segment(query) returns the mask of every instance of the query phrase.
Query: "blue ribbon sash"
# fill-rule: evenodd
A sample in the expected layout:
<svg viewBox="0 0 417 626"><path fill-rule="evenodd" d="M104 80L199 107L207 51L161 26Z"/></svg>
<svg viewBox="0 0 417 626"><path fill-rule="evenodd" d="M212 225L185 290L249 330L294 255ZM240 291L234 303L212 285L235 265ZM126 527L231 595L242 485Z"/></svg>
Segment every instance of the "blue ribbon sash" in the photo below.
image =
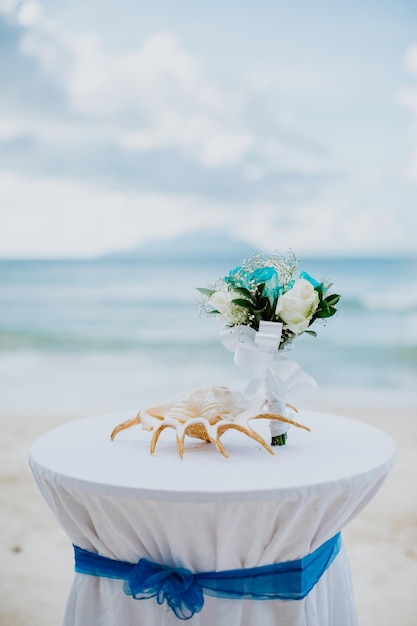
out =
<svg viewBox="0 0 417 626"><path fill-rule="evenodd" d="M74 545L75 565L75 572L89 575L124 580L124 592L138 600L153 598L161 605L165 601L177 617L182 620L190 619L194 614L200 612L204 604L203 594L223 598L266 600L299 600L305 598L331 564L339 552L341 545L340 532L311 553L300 559L260 567L212 572L194 573L183 567L169 567L141 558L136 564L107 558Z"/></svg>

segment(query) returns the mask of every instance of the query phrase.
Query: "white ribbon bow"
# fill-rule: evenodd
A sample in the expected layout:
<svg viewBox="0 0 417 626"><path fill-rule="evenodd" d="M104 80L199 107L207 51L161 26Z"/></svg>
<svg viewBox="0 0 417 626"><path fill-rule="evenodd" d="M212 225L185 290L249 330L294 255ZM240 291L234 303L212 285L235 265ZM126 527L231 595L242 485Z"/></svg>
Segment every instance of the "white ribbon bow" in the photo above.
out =
<svg viewBox="0 0 417 626"><path fill-rule="evenodd" d="M272 397L278 401L284 402L289 395L292 397L310 394L317 388L316 382L311 376L307 375L297 363L286 356L284 350L278 350L282 331L282 322L260 322L259 332L245 324L223 329L220 334L221 341L226 348L234 352L234 360L237 366L250 372L252 376L242 396L242 404L250 404L266 387Z"/></svg>

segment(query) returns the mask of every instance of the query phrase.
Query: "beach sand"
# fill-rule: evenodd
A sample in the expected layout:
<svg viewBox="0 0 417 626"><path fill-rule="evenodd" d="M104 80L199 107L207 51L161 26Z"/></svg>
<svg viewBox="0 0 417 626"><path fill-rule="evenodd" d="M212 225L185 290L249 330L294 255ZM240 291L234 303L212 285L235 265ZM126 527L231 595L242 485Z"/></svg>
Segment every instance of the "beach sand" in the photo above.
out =
<svg viewBox="0 0 417 626"><path fill-rule="evenodd" d="M412 406L352 406L341 402L312 408L363 420L385 431L395 439L397 446L396 464L382 489L368 506L343 532L350 559L360 626L417 626L417 410ZM34 483L28 464L28 455L31 442L42 433L75 417L63 415L59 417L38 417L31 415L11 418L7 416L1 417L0 496L1 509L0 526L0 626L59 626L65 602L73 576L72 546L52 515Z"/></svg>

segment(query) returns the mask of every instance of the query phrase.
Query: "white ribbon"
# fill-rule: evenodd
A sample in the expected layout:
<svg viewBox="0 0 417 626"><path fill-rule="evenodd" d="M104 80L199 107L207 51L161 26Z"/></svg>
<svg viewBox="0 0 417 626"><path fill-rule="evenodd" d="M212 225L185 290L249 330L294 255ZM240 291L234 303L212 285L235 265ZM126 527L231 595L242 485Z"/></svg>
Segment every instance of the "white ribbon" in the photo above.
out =
<svg viewBox="0 0 417 626"><path fill-rule="evenodd" d="M241 404L244 406L249 404L266 389L274 400L285 403L287 397L302 396L314 392L317 386L315 380L303 371L299 365L285 355L286 350L278 350L282 331L282 324L278 322L260 322L259 332L245 325L240 325L223 329L220 334L221 341L226 348L234 352L234 361L238 367L250 372L251 378L242 395Z"/></svg>

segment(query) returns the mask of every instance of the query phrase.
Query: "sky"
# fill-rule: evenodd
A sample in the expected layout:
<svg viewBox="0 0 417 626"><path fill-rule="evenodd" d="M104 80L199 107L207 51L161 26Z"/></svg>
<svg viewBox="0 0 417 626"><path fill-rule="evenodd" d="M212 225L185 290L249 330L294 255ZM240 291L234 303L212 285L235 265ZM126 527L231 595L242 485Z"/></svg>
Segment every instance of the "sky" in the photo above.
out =
<svg viewBox="0 0 417 626"><path fill-rule="evenodd" d="M353 0L348 3L301 0L220 1L172 0L97 0L64 2L29 0L0 0L0 258L84 258L137 247L145 243L200 231L222 232L251 244L257 250L294 250L298 256L358 255L369 256L417 255L417 3L413 0Z"/></svg>

